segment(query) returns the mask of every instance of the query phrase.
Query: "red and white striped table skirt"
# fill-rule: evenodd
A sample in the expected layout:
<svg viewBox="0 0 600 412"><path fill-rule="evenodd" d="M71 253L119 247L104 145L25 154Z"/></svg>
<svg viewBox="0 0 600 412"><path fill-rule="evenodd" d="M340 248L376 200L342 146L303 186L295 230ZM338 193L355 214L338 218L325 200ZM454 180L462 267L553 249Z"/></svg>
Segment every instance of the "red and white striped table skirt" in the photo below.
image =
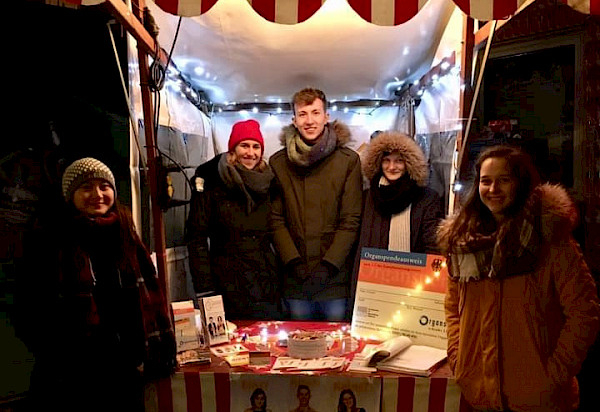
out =
<svg viewBox="0 0 600 412"><path fill-rule="evenodd" d="M224 373L200 371L179 371L169 379L164 379L148 385L146 389L146 410L162 412L242 412L250 406L251 393L258 388L264 389L268 400L267 409L273 412L292 412L298 404L297 396L300 386L310 387L310 405L314 411L325 412L336 410L341 398L341 390L353 389L357 406L367 412L468 412L472 410L461 396L460 391L453 378L445 377L433 377L429 378L391 375L381 376L347 376L343 374L316 376L281 374Z"/></svg>

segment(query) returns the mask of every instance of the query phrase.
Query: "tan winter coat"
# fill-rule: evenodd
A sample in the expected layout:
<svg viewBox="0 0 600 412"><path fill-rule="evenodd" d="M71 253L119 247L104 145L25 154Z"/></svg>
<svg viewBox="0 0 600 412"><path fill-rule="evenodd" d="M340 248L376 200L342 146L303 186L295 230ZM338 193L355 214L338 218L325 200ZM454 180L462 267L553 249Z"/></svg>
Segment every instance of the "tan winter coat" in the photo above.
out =
<svg viewBox="0 0 600 412"><path fill-rule="evenodd" d="M285 147L286 135L299 133L293 125L285 126L280 137L284 148L271 156L269 162L276 178L278 192L272 202L271 227L274 233L274 243L284 265L295 259L301 259L307 266L310 273L323 259L339 269L338 273L331 276L323 282L316 282L308 277L304 279L292 279L286 271L284 295L288 298L322 300L345 298L349 296L349 277L351 269L352 251L358 235L362 203L362 182L359 155L352 149L345 147L351 138L349 130L344 124L335 121L328 124L337 137L337 145L333 152L319 162L307 167L300 167L289 161Z"/></svg>
<svg viewBox="0 0 600 412"><path fill-rule="evenodd" d="M570 234L576 219L576 212L564 189L557 186L542 185L542 212L541 219L544 241L536 270L531 273L498 279L483 278L477 281L460 282L453 280L449 281L446 303L449 363L467 401L477 409L494 410L509 409L513 411L571 411L578 402L578 386L575 378L597 333L600 313L595 285L578 246ZM453 279L459 277L459 268L452 268ZM452 224L451 218L442 228L442 232Z"/></svg>

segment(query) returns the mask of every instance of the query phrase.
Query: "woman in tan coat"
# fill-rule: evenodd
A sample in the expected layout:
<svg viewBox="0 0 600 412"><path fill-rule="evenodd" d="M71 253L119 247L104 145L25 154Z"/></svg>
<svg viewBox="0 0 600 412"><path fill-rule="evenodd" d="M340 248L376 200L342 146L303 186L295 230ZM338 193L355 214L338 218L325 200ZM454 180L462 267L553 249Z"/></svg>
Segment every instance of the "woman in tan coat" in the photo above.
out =
<svg viewBox="0 0 600 412"><path fill-rule="evenodd" d="M485 150L477 161L475 183L459 213L445 222L439 234L441 248L448 257L450 277L446 299L446 311L449 363L466 400L477 410L546 411L572 411L578 403L578 386L575 378L598 331L599 307L595 285L578 246L570 234L577 218L574 206L563 188L546 184L540 186L538 175L526 154L511 147L499 146Z"/></svg>

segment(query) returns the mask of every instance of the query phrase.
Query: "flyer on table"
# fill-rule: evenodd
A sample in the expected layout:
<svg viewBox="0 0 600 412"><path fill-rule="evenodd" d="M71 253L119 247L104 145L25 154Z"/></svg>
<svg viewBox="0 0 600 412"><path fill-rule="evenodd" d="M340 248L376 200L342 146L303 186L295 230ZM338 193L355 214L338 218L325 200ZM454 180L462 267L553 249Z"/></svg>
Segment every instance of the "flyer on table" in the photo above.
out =
<svg viewBox="0 0 600 412"><path fill-rule="evenodd" d="M413 344L429 346L446 349L446 326L444 310L444 298L446 293L448 273L444 257L438 255L398 252L372 248L362 248L352 323L352 335L383 341L394 336L408 336Z"/></svg>

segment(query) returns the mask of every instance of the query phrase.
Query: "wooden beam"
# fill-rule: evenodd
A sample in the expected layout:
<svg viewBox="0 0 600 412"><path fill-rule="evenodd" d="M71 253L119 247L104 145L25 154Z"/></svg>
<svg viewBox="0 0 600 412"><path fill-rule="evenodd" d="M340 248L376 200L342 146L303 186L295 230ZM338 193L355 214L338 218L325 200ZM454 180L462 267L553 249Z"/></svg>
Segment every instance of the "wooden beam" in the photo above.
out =
<svg viewBox="0 0 600 412"><path fill-rule="evenodd" d="M464 134L466 130L466 121L473 99L473 89L471 84L474 47L474 20L466 14L463 20L463 38L461 52L461 61L460 84L464 86L461 90L459 97L459 117L462 123L462 128L458 132L456 139L456 151L460 153L464 152L463 144ZM450 214L460 203L460 193L455 193L453 189L457 174L460 174L461 161L460 156L454 160L458 163L452 165L450 180L451 185L450 190L449 204L450 208L449 210Z"/></svg>
<svg viewBox="0 0 600 412"><path fill-rule="evenodd" d="M475 49L481 48L485 43L489 37L492 24L493 22L489 21L475 33L474 46ZM496 31L499 29L527 7L532 4L536 0L528 0L521 5L515 12L513 15L506 19L496 21Z"/></svg>
<svg viewBox="0 0 600 412"><path fill-rule="evenodd" d="M483 81L483 76L485 72L485 68L491 47L491 42L493 38L493 34L495 33L495 21L493 21L489 37L481 63L476 84L470 104L470 110L465 130L463 131L463 135L461 149L459 152L458 163L458 167L459 175L461 175L465 172L465 168L467 164L464 160L466 156L469 139L471 137L470 132L476 103L480 93L480 88Z"/></svg>
<svg viewBox="0 0 600 412"><path fill-rule="evenodd" d="M474 29L474 20L465 14L463 24L463 38L461 54L461 66L460 79L461 85L464 85L459 96L459 117L463 122L463 128L457 138L457 148L460 149L462 145L462 135L465 130L466 122L465 122L471 107L473 96L473 90L471 82L473 69L474 39L473 31Z"/></svg>
<svg viewBox="0 0 600 412"><path fill-rule="evenodd" d="M143 11L145 7L145 0L133 0L132 3L135 13L131 12L121 0L106 0L106 6L110 12L126 29L137 41L141 95L146 146L147 160L147 178L150 190L154 245L158 276L168 298L169 294L167 277L166 242L163 214L158 201L158 183L157 162L160 161L156 142L152 94L149 87L149 73L148 55L152 55L154 59L158 57L165 66L168 60L166 55L161 49L157 50L157 44L154 39L143 26Z"/></svg>
<svg viewBox="0 0 600 412"><path fill-rule="evenodd" d="M166 66L168 59L168 55L160 48L157 55L157 44L154 38L147 31L143 24L143 10L145 3L143 0L133 1L133 4L139 4L140 10L136 5L137 10L135 16L129 9L125 3L121 0L105 0L105 6L109 11L125 28L137 41L138 49L140 48L154 59L159 59L160 63Z"/></svg>
<svg viewBox="0 0 600 412"><path fill-rule="evenodd" d="M474 38L474 48L477 49L483 47L487 41L490 36L491 27L493 22L488 22L475 33ZM497 30L508 22L512 17L505 20L496 20L496 29Z"/></svg>

